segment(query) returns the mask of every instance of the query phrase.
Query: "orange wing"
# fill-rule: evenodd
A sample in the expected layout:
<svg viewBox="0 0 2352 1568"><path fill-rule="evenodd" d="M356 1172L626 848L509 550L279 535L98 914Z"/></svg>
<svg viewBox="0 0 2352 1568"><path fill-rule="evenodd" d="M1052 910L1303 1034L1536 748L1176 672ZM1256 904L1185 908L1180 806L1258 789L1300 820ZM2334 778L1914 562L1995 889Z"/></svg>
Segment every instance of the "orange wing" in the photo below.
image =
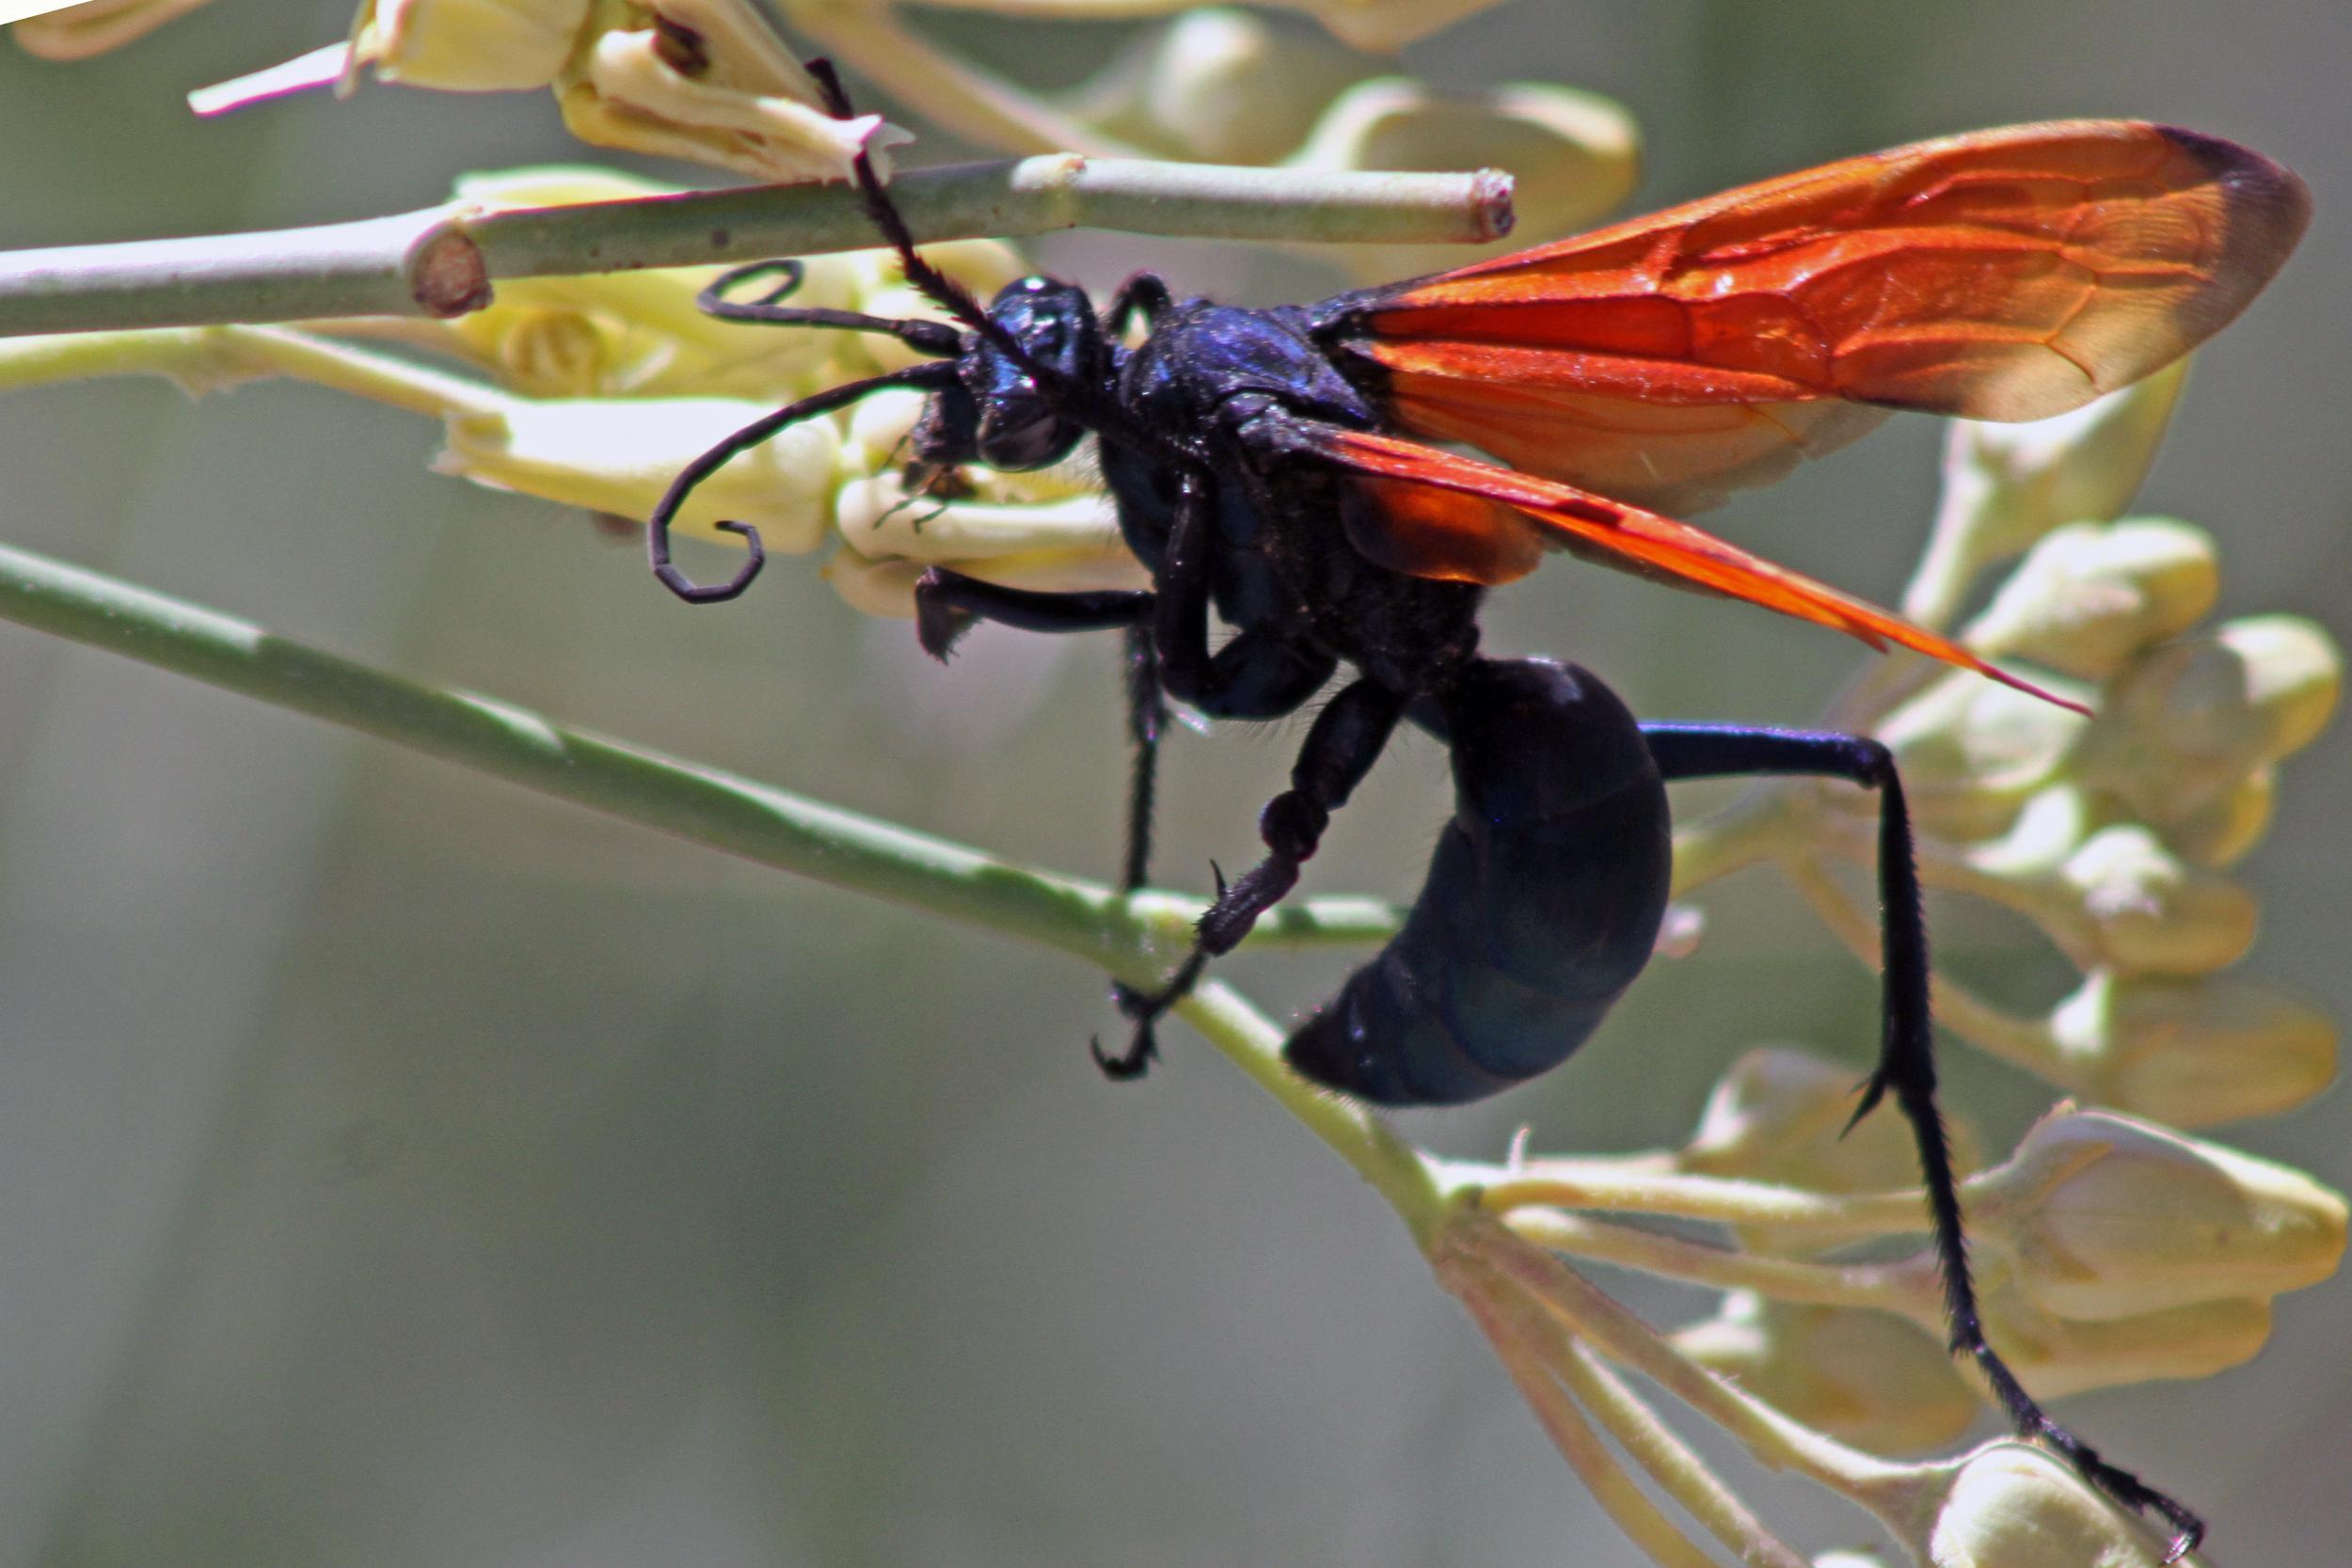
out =
<svg viewBox="0 0 2352 1568"><path fill-rule="evenodd" d="M1400 428L1477 446L1515 467L1665 509L1691 510L1855 437L1878 416L1871 404L2011 421L2058 414L2161 368L2227 324L2274 275L2306 226L2309 194L2293 173L2242 147L2176 128L2129 121L2072 121L1976 133L1843 161L1432 277L1337 298L1317 315L1318 337L1339 357L1371 369Z"/></svg>
<svg viewBox="0 0 2352 1568"><path fill-rule="evenodd" d="M1283 433L1290 449L1350 471L1364 487L1375 504L1349 512L1350 543L1371 560L1409 575L1492 584L1512 580L1533 570L1545 547L1558 548L1660 581L1731 596L1850 634L1882 652L1891 642L1975 672L2080 713L2090 710L1999 670L1963 647L1878 608L1741 550L1694 527L1568 485L1391 436L1292 420Z"/></svg>

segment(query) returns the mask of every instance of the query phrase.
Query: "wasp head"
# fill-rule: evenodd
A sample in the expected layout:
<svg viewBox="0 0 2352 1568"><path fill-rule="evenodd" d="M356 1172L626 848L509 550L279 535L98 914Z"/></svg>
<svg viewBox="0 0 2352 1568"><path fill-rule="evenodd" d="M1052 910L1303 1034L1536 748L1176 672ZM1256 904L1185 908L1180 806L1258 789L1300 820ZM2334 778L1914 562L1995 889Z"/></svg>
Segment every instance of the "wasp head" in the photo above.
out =
<svg viewBox="0 0 2352 1568"><path fill-rule="evenodd" d="M1025 366L984 336L970 342L960 368L960 383L937 392L913 436L913 449L917 464L937 468L975 460L1003 470L1033 469L1056 462L1070 452L1088 428L1067 407L1071 389L1093 390L1104 384L1109 372L1109 352L1091 305L1083 290L1041 277L1031 277L1010 283L993 299L988 314L1023 351Z"/></svg>

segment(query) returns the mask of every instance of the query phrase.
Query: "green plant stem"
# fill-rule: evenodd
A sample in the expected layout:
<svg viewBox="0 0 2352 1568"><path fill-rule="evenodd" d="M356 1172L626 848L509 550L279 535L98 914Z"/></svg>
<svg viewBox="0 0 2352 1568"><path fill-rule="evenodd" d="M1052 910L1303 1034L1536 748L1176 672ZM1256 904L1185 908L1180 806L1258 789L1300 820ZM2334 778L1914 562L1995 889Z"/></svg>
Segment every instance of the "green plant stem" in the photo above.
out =
<svg viewBox="0 0 2352 1568"><path fill-rule="evenodd" d="M461 202L391 216L303 229L0 253L0 336L373 315L454 315L487 305L496 279L598 273L870 248L878 237L854 191L837 184L756 187L483 214ZM891 186L912 230L920 241L1026 235L1081 227L1189 237L1327 242L1414 243L1492 240L1510 229L1510 177L1494 170L1456 174L1329 173L1059 155L906 171Z"/></svg>
<svg viewBox="0 0 2352 1568"><path fill-rule="evenodd" d="M1152 893L1125 901L1104 885L1017 865L728 773L566 728L534 713L486 697L424 687L272 634L255 625L13 548L0 547L0 617L339 724L755 862L1044 942L1145 984L1185 942L1198 902ZM1395 910L1374 899L1318 899L1270 913L1258 931L1266 942L1329 942L1375 941L1395 929Z"/></svg>
<svg viewBox="0 0 2352 1568"><path fill-rule="evenodd" d="M1188 939L1199 903L1155 893L1126 899L1104 885L1022 866L748 780L580 732L491 698L425 687L268 633L253 624L0 546L0 617L335 723L760 863L1055 946L1138 985L1153 984ZM1433 1235L1448 1203L1422 1157L1365 1107L1314 1087L1280 1063L1281 1031L1226 987L1210 983L1184 1001L1181 1014L1384 1194L1420 1240ZM1378 941L1395 930L1398 911L1375 899L1325 898L1279 907L1260 922L1252 942L1304 943Z"/></svg>
<svg viewBox="0 0 2352 1568"><path fill-rule="evenodd" d="M1177 1009L1182 1016L1360 1174L1396 1211L1420 1246L1429 1250L1458 1206L1435 1176L1432 1164L1364 1103L1337 1095L1300 1077L1279 1060L1283 1031L1220 983L1199 988Z"/></svg>

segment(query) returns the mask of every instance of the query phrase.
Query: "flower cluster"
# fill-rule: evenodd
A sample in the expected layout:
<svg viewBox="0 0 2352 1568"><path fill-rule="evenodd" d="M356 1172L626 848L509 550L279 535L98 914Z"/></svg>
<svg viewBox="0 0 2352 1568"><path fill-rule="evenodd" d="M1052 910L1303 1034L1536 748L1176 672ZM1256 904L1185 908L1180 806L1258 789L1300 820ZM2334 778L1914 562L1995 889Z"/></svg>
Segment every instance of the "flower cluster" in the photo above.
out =
<svg viewBox="0 0 2352 1568"><path fill-rule="evenodd" d="M1952 1118L1973 1264L1991 1339L2037 1396L2212 1373L2249 1359L2268 1337L2274 1298L2332 1275L2347 1241L2344 1198L2300 1173L2178 1131L2301 1104L2333 1076L2336 1030L2315 1008L2272 987L2218 973L2247 950L2253 902L2224 874L2267 826L2275 768L2325 724L2341 681L2340 654L2316 626L2271 615L2199 627L2218 589L2212 540L2178 520L2122 517L2179 392L2178 369L2064 418L2028 426L1955 426L1936 532L1905 604L1926 625L1948 625L1991 565L2015 563L1961 635L1979 654L2031 664L2096 709L2089 720L1974 675L1889 659L1846 693L1829 722L1883 737L1901 760L1928 885L1997 902L2033 921L2082 972L2081 984L2038 1017L2014 1017L1939 975L1936 1010L1954 1031L2101 1109L2060 1100L1999 1164L1979 1169L1979 1137ZM1713 1511L1628 1391L1596 1389L1585 1346L1639 1370L1744 1437L1766 1463L1798 1466L1877 1513L1917 1560L1940 1564L2155 1563L2164 1548L2043 1452L1998 1442L1951 1464L1895 1466L1868 1457L1948 1443L1980 1418L1987 1395L1974 1370L1950 1359L1940 1278L1930 1248L1887 1259L1883 1241L1926 1228L1909 1130L1883 1112L1851 1127L1854 1072L1788 1049L1762 1049L1731 1069L1685 1147L1655 1155L1449 1167L1454 1191L1508 1229L1447 1235L1432 1249L1573 1463L1593 1463L1549 1404L1567 1398L1608 1430L1701 1519L1725 1515L1720 1538L1763 1561L1789 1549L1726 1508ZM1679 889L1759 859L1776 863L1866 962L1877 959L1877 922L1823 863L1872 863L1876 801L1810 783L1771 784L1678 838ZM1525 1243L1721 1289L1714 1314L1655 1344L1513 1249ZM1666 1216L1722 1227L1728 1247L1590 1217L1594 1212ZM1629 1504L1618 1517L1638 1539L1662 1526ZM1733 1379L1739 1394L1690 1381L1692 1367Z"/></svg>
<svg viewBox="0 0 2352 1568"><path fill-rule="evenodd" d="M699 268L504 283L491 308L448 323L405 322L396 329L407 341L458 355L512 394L490 408L450 416L443 471L642 522L681 467L726 435L776 406L821 388L903 366L912 352L887 336L722 325L695 309L695 297L720 275ZM908 495L901 485L906 440L923 402L917 393L880 394L841 414L796 424L726 466L686 504L678 531L728 541L715 525L725 518L755 525L772 551L809 552L836 531L842 546L826 575L851 604L873 614L912 615L912 583L926 566L942 563L992 581L1041 590L1143 585L1085 457L1030 474L968 469L952 496ZM891 253L870 250L805 260L793 302L887 317L938 317L937 309L907 286ZM650 182L574 170L478 178L461 185L459 198L480 206L540 206L651 193ZM926 247L927 259L983 298L1025 270L1009 247L977 240Z"/></svg>

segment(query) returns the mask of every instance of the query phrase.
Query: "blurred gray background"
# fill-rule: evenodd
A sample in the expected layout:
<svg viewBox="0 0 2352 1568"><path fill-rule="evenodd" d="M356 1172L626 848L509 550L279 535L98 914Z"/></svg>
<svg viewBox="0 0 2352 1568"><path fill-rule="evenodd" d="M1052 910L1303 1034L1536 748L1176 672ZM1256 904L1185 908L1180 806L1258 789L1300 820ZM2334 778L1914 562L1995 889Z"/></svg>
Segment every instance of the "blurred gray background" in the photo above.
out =
<svg viewBox="0 0 2352 1568"><path fill-rule="evenodd" d="M214 1564L1623 1564L1639 1560L1581 1493L1379 1202L1183 1029L1147 1085L1108 1087L1085 1059L1086 1037L1114 1024L1098 974L1018 945L728 861L132 664L0 626L0 1562ZM924 668L906 626L862 619L794 561L730 612L686 610L575 515L427 474L437 433L408 417L286 385L191 404L159 382L123 381L11 395L0 406L0 534L424 680L454 684L1011 855L1100 876L1114 867L1120 767L1113 646L981 632L952 672ZM1932 133L2063 115L2161 117L2249 142L2311 181L2318 220L2288 274L2204 358L2142 507L2201 521L2224 540L2224 612L2293 610L2346 630L2352 458L2343 406L2352 274L2352 8L2315 0L2264 5L1521 0L1409 51L1408 66L1444 85L1545 77L1616 94L1639 116L1650 156L1642 206ZM117 55L66 69L0 47L0 246L321 222L427 204L469 168L580 156L542 95L462 99L374 88L195 123L180 93L341 35L339 7L227 0ZM1491 1105L1412 1122L1440 1148L1492 1156L1520 1122L1542 1147L1629 1150L1679 1138L1721 1067L1748 1043L1796 1040L1862 1065L1875 1035L1874 987L1768 875L1721 888L1699 957L1659 966L1573 1067ZM2338 1558L2352 1433L2352 1292L2332 1286L2285 1299L2265 1357L2213 1382L2082 1398L2065 1407L2094 1437L2209 1513L2219 1561L2292 1565ZM1841 639L1561 563L1500 598L1490 645L1579 657L1657 716L1802 722L1852 665ZM1914 419L1717 518L1740 539L1882 601L1922 539L1938 431ZM2341 730L2288 768L2273 835L2242 868L2265 909L2251 971L2352 1009L2344 955L2352 759ZM1254 811L1287 769L1295 726L1178 739L1168 770L1162 878L1189 886L1251 854ZM1313 886L1406 894L1448 795L1441 753L1403 745L1334 832ZM1185 287L1261 301L1330 285L1213 248L1094 239L1041 251L1097 285L1150 262ZM1069 81L1112 51L1121 30L949 18L940 35ZM2352 1161L2341 1097L2223 1136L2345 1182ZM1290 954L1233 966L1259 1000L1293 1009L1328 990L1350 958ZM2038 1102L2032 1085L1952 1049L1953 1094L2001 1133ZM1788 1482L1758 1482L1809 1550L1870 1539L1867 1522ZM2062 967L1954 916L1948 951L2054 996Z"/></svg>

